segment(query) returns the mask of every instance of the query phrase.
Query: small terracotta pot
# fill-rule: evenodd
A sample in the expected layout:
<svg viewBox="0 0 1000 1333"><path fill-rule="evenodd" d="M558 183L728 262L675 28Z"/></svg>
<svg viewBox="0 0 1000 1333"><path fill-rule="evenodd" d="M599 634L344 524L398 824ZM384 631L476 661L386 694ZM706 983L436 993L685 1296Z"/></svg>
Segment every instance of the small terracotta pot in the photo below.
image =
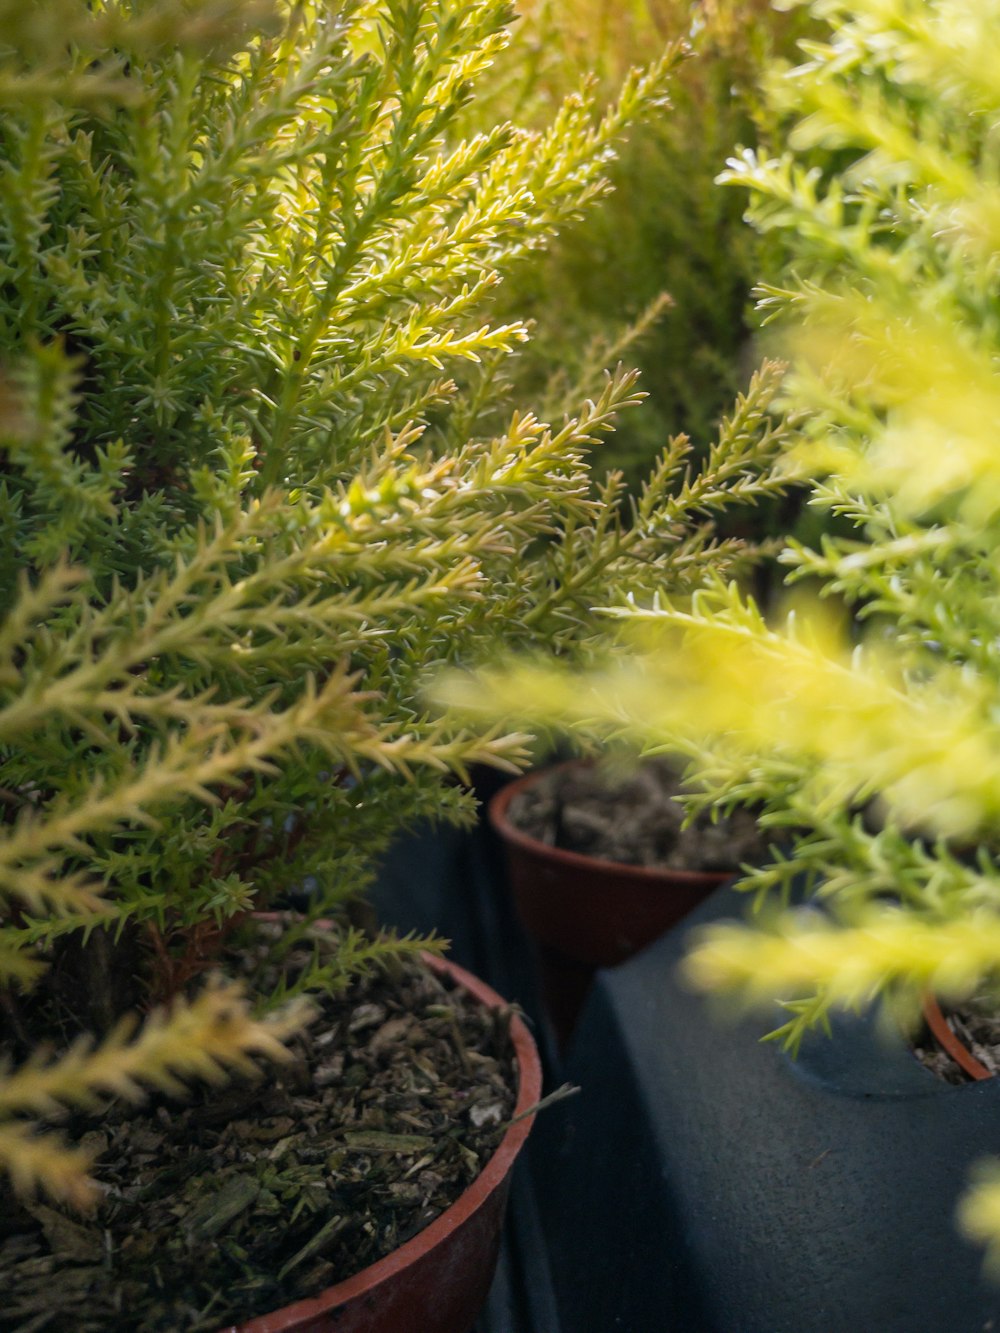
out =
<svg viewBox="0 0 1000 1333"><path fill-rule="evenodd" d="M923 1004L923 1014L928 1025L937 1042L966 1073L976 1080L984 1080L995 1077L972 1053L955 1034L950 1027L935 997L926 995Z"/></svg>
<svg viewBox="0 0 1000 1333"><path fill-rule="evenodd" d="M515 828L508 815L511 802L521 792L559 770L577 766L582 761L574 760L521 777L503 788L488 802L489 822L505 844L511 886L519 917L539 945L546 1002L557 1036L563 1041L570 1032L596 968L621 964L672 927L736 871L719 872L654 869L605 860L549 846Z"/></svg>
<svg viewBox="0 0 1000 1333"><path fill-rule="evenodd" d="M413 1238L381 1260L316 1296L220 1331L224 1333L469 1333L489 1290L499 1251L501 1229L513 1165L534 1121L531 1115L511 1125L480 1175L450 1207ZM522 1020L514 1015L510 1028L519 1080L515 1117L536 1104L541 1097L541 1068L535 1043ZM502 1007L505 1001L483 982L449 961L424 954L425 963L488 1007Z"/></svg>

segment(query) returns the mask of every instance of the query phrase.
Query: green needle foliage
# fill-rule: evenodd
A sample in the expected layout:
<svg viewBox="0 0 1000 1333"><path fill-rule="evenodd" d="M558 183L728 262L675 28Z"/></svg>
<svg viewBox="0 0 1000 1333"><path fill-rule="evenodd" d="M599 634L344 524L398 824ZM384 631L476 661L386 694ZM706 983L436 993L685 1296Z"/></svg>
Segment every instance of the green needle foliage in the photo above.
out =
<svg viewBox="0 0 1000 1333"><path fill-rule="evenodd" d="M515 765L525 754L522 735L432 718L420 700L423 677L447 664L483 662L501 641L586 656L593 603L619 598L625 586L695 585L707 567L732 572L747 556L738 542L715 543L705 522L712 510L781 488L766 472L783 433L768 411L778 383L773 368L758 379L709 467L690 473L685 440L672 441L630 512L617 476L593 488L585 458L637 394L635 373L617 370L552 425L510 402L501 368L528 338L521 319L496 317L492 299L503 276L606 190L604 169L625 127L661 109L680 46L625 80L603 113L588 91L563 100L543 127L497 125L463 138L458 120L508 39L506 0L120 0L0 0L0 988L13 1062L0 1072L0 1163L17 1185L83 1204L91 1197L84 1158L36 1120L243 1067L252 1055L278 1056L282 1038L306 1019L294 999L420 942L367 937L344 924L339 953L274 993L191 983L214 964L243 917L301 883L312 887L311 910L275 947L278 960L318 916L344 917L390 839L416 817L470 818L475 801L460 785L474 762ZM70 1011L77 1027L98 1032L56 1057L33 1049L49 1018L65 1028ZM137 1031L121 1015L163 1003Z"/></svg>
<svg viewBox="0 0 1000 1333"><path fill-rule="evenodd" d="M628 666L581 683L527 673L502 687L521 705L533 687L544 714L593 723L647 745L673 742L688 749L707 801L759 803L777 842L772 865L750 869L742 884L761 901L776 904L766 923L720 926L707 934L688 962L693 982L789 1010L780 1034L793 1046L835 1006L857 1006L884 996L911 1014L926 988L955 1001L975 994L1000 997L1000 502L997 423L1000 418L1000 189L996 173L1000 125L1000 4L991 0L814 0L813 12L832 26L831 40L807 46L805 64L774 83L775 107L793 115L786 154L772 160L746 151L731 162L728 180L751 191L751 220L786 246L786 275L760 291L763 310L783 326L796 363L785 393L805 417L786 457L788 473L811 478L813 505L840 525L814 549L792 542L783 553L791 582L819 588L823 597L769 625L753 603L723 583L685 603L673 598L631 608L628 621L651 636L650 650ZM1000 1264L1000 1187L992 1171L964 1206L964 1223ZM824 910L781 911L796 880L817 891ZM829 168L812 164L818 149Z"/></svg>
<svg viewBox="0 0 1000 1333"><path fill-rule="evenodd" d="M750 291L770 247L742 224L743 202L736 192L718 190L714 182L735 144L770 140L773 119L760 90L764 72L778 57L795 58L797 37L811 29L801 12L780 12L766 0L523 0L512 40L495 71L500 102L520 118L543 124L568 90L590 84L609 96L628 67L664 42L683 36L693 49L671 84L669 113L639 126L608 171L614 193L548 250L534 257L505 288L504 306L534 320L535 337L517 369L517 385L564 409L612 356L625 355L640 367L649 399L643 411L627 417L597 461L599 468L619 467L636 490L666 436L684 431L704 450L755 361Z"/></svg>

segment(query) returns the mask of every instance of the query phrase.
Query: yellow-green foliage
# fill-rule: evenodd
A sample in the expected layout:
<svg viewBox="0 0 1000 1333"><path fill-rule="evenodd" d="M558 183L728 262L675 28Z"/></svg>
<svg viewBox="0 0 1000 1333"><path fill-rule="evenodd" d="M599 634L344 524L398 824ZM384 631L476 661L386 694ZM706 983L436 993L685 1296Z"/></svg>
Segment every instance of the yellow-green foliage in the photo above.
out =
<svg viewBox="0 0 1000 1333"><path fill-rule="evenodd" d="M191 1001L179 998L168 1012L159 1010L147 1018L136 1036L136 1021L128 1015L96 1046L82 1035L66 1053L52 1061L43 1050L0 1080L0 1169L9 1174L15 1187L25 1194L39 1188L81 1210L94 1204L99 1193L88 1175L92 1156L85 1150L68 1147L57 1133L34 1134L30 1118L58 1118L67 1105L94 1109L111 1097L133 1102L143 1101L149 1088L182 1096L187 1078L220 1083L232 1069L249 1075L257 1071L252 1056L278 1062L288 1056L282 1041L308 1021L309 1011L302 1004L286 1006L284 1012L261 1021L251 1018L242 989L236 984L214 984L205 988Z"/></svg>
<svg viewBox="0 0 1000 1333"><path fill-rule="evenodd" d="M244 1067L249 1055L272 1055L292 1020L274 1005L420 942L366 939L344 927L338 949L274 992L188 987L246 913L307 882L311 911L274 944L271 962L365 887L387 842L416 817L470 818L475 804L458 783L473 762L517 763L522 736L430 718L420 700L426 671L486 658L500 640L586 655L593 603L619 598L626 584L693 586L704 569L733 570L745 556L738 543L711 543L706 511L781 488L765 471L781 439L767 414L774 378L754 390L754 417L683 487L684 444L670 444L630 516L617 478L593 488L586 459L622 410L638 402L635 374L618 368L551 425L511 401L498 372L529 336L520 317L498 318L490 301L504 273L605 190L604 169L624 128L662 107L679 49L630 74L603 112L589 92L562 102L542 126L492 125L463 138L459 118L509 38L505 0L275 0L270 5L224 0L0 0L0 801L0 974L15 1063L0 1072L0 1160L22 1190L37 1186L77 1203L89 1197L81 1156L34 1123L55 1110ZM53 977L73 991L73 1018L100 1036L60 1057L31 1057L31 1033L60 1000ZM130 1036L120 1013L158 988L174 1007Z"/></svg>
<svg viewBox="0 0 1000 1333"><path fill-rule="evenodd" d="M580 684L531 668L503 685L514 715L531 720L533 691L540 711L647 744L685 749L703 790L694 803L759 802L776 839L773 865L749 868L743 887L784 904L793 881L819 892L824 911L770 913L767 926L729 925L708 932L689 962L693 982L788 1006L791 1017L781 1032L793 1044L834 1005L857 1005L885 995L910 1005L927 986L951 998L1000 991L1000 505L997 434L1000 417L1000 287L996 262L1000 194L996 166L1000 118L1000 3L990 0L815 0L813 14L831 24L832 38L806 47L804 65L773 80L775 106L793 116L786 155L771 161L748 151L731 162L728 180L751 191L751 219L788 248L786 277L760 289L762 307L780 326L795 367L786 382L787 401L805 414L783 462L788 474L811 479L813 506L839 523L815 550L791 542L781 556L793 581L821 591L826 607L803 600L769 625L751 602L723 583L690 599L637 600L624 617L636 640L634 659ZM1000 1190L991 1176L962 1214L969 1229L1000 1255ZM832 166L824 173L802 159L818 148Z"/></svg>
<svg viewBox="0 0 1000 1333"><path fill-rule="evenodd" d="M493 99L519 116L545 119L566 93L591 81L607 96L627 68L666 41L684 37L691 51L670 87L670 109L637 128L608 172L615 192L547 251L516 271L505 289L510 308L537 321L536 338L517 369L519 383L560 406L599 371L611 349L637 361L650 397L643 411L626 419L598 462L622 468L636 487L665 435L686 431L702 449L753 366L749 291L761 265L761 245L741 221L744 204L737 194L718 190L713 182L736 143L755 143L767 136L769 119L759 87L762 71L777 52L793 58L798 35L808 27L798 14L777 11L765 0L525 0L510 44L492 78L500 85Z"/></svg>

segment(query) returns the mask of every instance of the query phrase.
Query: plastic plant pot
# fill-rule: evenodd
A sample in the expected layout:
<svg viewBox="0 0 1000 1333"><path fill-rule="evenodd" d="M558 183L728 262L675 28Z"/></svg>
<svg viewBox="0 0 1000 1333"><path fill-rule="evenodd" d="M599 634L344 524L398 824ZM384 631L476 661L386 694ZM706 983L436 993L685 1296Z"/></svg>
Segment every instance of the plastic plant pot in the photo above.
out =
<svg viewBox="0 0 1000 1333"><path fill-rule="evenodd" d="M924 998L923 1009L924 1017L935 1039L945 1052L972 1078L978 1081L990 1079L994 1076L973 1054L970 1050L951 1029L935 997L929 995Z"/></svg>
<svg viewBox="0 0 1000 1333"><path fill-rule="evenodd" d="M511 1124L483 1171L461 1196L427 1227L391 1254L316 1296L236 1325L229 1325L219 1333L469 1333L488 1293L499 1251L501 1229L513 1166L535 1118L529 1115ZM540 1100L542 1075L537 1048L524 1022L515 1015L510 1026L518 1078L518 1091L514 1116L520 1116ZM481 980L449 961L423 955L427 965L488 1007L503 1007L505 1001Z"/></svg>
<svg viewBox="0 0 1000 1333"><path fill-rule="evenodd" d="M565 1042L571 1032L597 967L614 967L635 955L686 916L720 885L733 876L734 871L694 871L646 868L602 859L550 846L522 832L509 819L510 804L518 795L552 773L578 765L582 761L574 760L529 774L503 787L489 802L487 815L505 847L511 887L519 917L538 946L546 1007L560 1042Z"/></svg>

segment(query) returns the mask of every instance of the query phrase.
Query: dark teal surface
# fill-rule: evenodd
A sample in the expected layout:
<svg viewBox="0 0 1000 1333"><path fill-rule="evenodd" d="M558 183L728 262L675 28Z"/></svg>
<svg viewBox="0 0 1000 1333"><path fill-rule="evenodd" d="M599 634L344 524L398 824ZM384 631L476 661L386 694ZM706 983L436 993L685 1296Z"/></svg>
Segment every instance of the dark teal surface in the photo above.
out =
<svg viewBox="0 0 1000 1333"><path fill-rule="evenodd" d="M812 1040L796 1063L757 1037L770 1025L759 1021L727 1023L677 981L686 930L677 930L616 971L600 975L563 1070L585 1090L560 1121L540 1128L547 1141L535 1160L543 1167L537 1183L564 1327L578 1333L983 1333L1000 1329L1000 1291L982 1281L981 1254L954 1229L955 1205L975 1160L1000 1150L1000 1081L951 1088L924 1070L901 1040L888 1041L871 1020L843 1019L833 1037ZM742 911L743 901L725 887L691 919L692 924Z"/></svg>

